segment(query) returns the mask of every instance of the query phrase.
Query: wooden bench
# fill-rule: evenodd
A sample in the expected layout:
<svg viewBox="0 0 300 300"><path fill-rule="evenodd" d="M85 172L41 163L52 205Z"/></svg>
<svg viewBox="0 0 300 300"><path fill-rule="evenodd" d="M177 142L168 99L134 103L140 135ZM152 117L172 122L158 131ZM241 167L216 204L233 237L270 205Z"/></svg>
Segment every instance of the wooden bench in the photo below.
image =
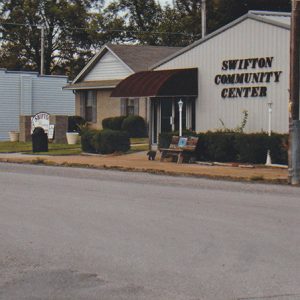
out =
<svg viewBox="0 0 300 300"><path fill-rule="evenodd" d="M170 157L177 159L177 163L181 163L185 160L186 161L191 162L194 157L194 156L198 141L198 137L183 137L181 138L177 136L173 136L170 144L169 148L160 148L159 150L161 153L161 159L159 160L163 161L165 158Z"/></svg>

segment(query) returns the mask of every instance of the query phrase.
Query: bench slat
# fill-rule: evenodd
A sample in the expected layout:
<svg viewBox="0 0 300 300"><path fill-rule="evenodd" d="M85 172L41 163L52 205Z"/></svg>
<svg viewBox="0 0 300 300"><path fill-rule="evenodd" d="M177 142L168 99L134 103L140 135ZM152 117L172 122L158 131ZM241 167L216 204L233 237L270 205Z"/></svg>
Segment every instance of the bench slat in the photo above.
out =
<svg viewBox="0 0 300 300"><path fill-rule="evenodd" d="M159 150L161 153L161 162L165 158L169 156L177 156L177 163L182 163L186 153L190 156L196 150L198 139L197 137L188 137L187 144L187 145L181 148L177 147L179 145L174 143L179 141L179 137L173 135L172 140L172 141L169 147L170 148L160 148Z"/></svg>

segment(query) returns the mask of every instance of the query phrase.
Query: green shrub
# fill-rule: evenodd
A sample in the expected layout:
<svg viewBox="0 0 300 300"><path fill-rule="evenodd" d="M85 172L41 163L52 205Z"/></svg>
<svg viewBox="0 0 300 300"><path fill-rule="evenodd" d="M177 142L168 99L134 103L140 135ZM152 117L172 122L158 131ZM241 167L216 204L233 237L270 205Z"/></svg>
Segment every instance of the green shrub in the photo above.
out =
<svg viewBox="0 0 300 300"><path fill-rule="evenodd" d="M239 162L248 163L264 164L266 161L267 152L269 148L269 136L265 133L255 133L251 134L240 134L236 135L235 142L236 147L238 155L237 154L237 159Z"/></svg>
<svg viewBox="0 0 300 300"><path fill-rule="evenodd" d="M81 147L83 152L92 153L96 153L95 141L95 137L98 132L99 132L98 130L84 129L81 133Z"/></svg>
<svg viewBox="0 0 300 300"><path fill-rule="evenodd" d="M266 161L267 151L270 150L271 155L272 163L285 164L288 162L287 145L288 135L278 134L274 133L269 137L267 133L255 133L251 134L237 135L236 140L236 146L238 153L238 161L243 162L259 164L264 164Z"/></svg>
<svg viewBox="0 0 300 300"><path fill-rule="evenodd" d="M196 148L197 154L197 159L205 161L210 161L229 162L236 161L237 152L235 146L234 140L235 140L236 133L230 132L206 132L208 133L198 135L199 139L197 150Z"/></svg>
<svg viewBox="0 0 300 300"><path fill-rule="evenodd" d="M68 132L77 132L81 133L81 127L85 125L86 123L85 119L80 116L69 116L68 119Z"/></svg>
<svg viewBox="0 0 300 300"><path fill-rule="evenodd" d="M104 154L108 154L116 152L127 152L130 148L130 142L129 137L127 132L107 129L97 132L94 138L95 151L98 153Z"/></svg>
<svg viewBox="0 0 300 300"><path fill-rule="evenodd" d="M147 137L147 128L145 120L142 117L138 116L127 116L129 117L125 118L122 124L122 129L123 131L127 131L131 139L132 138L136 138Z"/></svg>
<svg viewBox="0 0 300 300"><path fill-rule="evenodd" d="M102 120L102 125L103 129L120 130L122 129L122 124L126 116L120 116L116 117L112 117L106 118Z"/></svg>
<svg viewBox="0 0 300 300"><path fill-rule="evenodd" d="M272 163L283 164L288 164L288 138L289 138L288 134L282 134L272 133L272 134L269 140L269 146L272 162Z"/></svg>
<svg viewBox="0 0 300 300"><path fill-rule="evenodd" d="M109 118L104 118L102 121L102 128L105 129L111 129L112 125L111 126L113 117L107 117Z"/></svg>

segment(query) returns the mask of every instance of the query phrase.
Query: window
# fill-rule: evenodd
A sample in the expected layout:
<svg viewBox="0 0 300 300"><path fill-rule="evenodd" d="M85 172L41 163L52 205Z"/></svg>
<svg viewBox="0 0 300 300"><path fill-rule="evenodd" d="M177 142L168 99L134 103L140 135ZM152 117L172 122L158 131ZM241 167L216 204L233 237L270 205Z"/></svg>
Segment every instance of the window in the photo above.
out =
<svg viewBox="0 0 300 300"><path fill-rule="evenodd" d="M97 121L97 104L96 91L92 90L88 90L90 91L82 91L80 95L80 115L88 122L96 123Z"/></svg>
<svg viewBox="0 0 300 300"><path fill-rule="evenodd" d="M132 115L139 115L139 98L130 98L132 99L125 98L127 99L121 99L121 115L129 116Z"/></svg>

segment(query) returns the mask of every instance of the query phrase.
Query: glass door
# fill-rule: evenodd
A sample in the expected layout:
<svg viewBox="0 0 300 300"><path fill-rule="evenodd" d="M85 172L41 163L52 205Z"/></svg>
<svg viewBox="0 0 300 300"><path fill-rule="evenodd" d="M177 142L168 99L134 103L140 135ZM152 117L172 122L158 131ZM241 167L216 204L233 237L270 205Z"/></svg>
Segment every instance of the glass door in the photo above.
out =
<svg viewBox="0 0 300 300"><path fill-rule="evenodd" d="M171 132L172 130L172 126L174 122L173 111L173 101L170 99L163 99L161 102L161 132Z"/></svg>

